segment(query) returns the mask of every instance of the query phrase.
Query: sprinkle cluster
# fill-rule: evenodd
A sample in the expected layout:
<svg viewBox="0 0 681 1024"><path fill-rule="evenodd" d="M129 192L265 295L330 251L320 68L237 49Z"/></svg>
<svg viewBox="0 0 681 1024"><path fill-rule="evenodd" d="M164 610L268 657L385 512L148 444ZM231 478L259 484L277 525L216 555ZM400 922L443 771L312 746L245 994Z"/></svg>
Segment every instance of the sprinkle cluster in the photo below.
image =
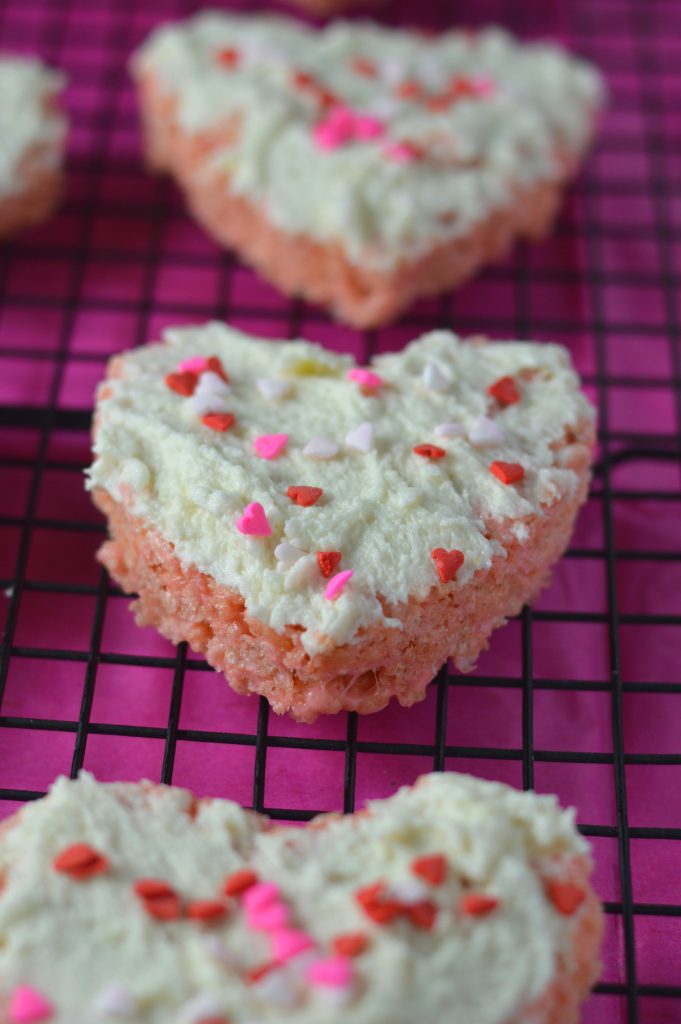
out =
<svg viewBox="0 0 681 1024"><path fill-rule="evenodd" d="M191 403L192 410L208 430L223 433L236 426L236 418L227 408L231 391L230 379L220 359L215 355L186 358L164 379L168 388ZM446 422L435 425L433 433L439 438L454 438L466 436L474 447L493 447L504 442L504 434L494 414L522 401L522 393L518 380L508 375L491 382L487 388L490 415L478 415L467 428L462 423ZM341 551L317 551L315 555L321 579L325 581L322 595L329 601L336 600L346 589L353 577L354 569L345 567L336 572L343 558ZM273 530L264 507L259 501L250 501L236 520L236 530L246 537L264 539L271 537ZM437 547L430 552L435 574L442 585L453 583L465 561L465 554L460 550ZM284 457L289 447L289 434L282 432L256 436L252 443L252 456L268 461ZM345 376L367 397L379 397L389 387L380 375L365 367L352 367ZM375 430L372 422L365 421L345 434L345 447L353 452L367 455L375 450ZM303 445L302 454L311 460L330 460L340 453L341 447L335 440L324 436L313 436ZM290 396L293 385L284 377L258 378L255 386L266 401L278 403ZM423 368L421 382L426 391L445 394L452 384L444 368L430 360ZM325 495L321 487L291 483L285 491L291 503L303 508L313 508ZM504 486L520 484L526 475L522 464L493 460L489 465L489 473ZM274 550L278 568L285 572L307 553L286 541L281 541ZM411 448L412 454L423 460L435 462L449 458L448 450L428 440Z"/></svg>

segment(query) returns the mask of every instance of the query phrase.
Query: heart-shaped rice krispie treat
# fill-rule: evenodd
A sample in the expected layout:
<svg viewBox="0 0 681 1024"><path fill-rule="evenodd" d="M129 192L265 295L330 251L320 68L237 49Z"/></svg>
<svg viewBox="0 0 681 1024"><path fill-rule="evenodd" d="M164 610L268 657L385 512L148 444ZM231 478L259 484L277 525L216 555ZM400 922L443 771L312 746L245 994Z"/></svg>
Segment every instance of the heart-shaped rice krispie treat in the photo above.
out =
<svg viewBox="0 0 681 1024"><path fill-rule="evenodd" d="M60 198L62 189L62 164L67 125L66 118L59 106L59 96L66 81L61 73L48 68L37 59L0 55L0 219L0 237L9 236L24 227L44 220L51 214Z"/></svg>
<svg viewBox="0 0 681 1024"><path fill-rule="evenodd" d="M563 190L588 147L603 100L602 80L592 67L549 44L521 44L503 30L453 31L434 37L362 23L336 23L321 33L282 18L211 13L156 30L134 58L150 164L174 174L196 218L220 241L231 246L283 290L328 306L338 317L358 326L378 325L395 317L418 296L447 290L505 252L517 236L539 237L549 231Z"/></svg>
<svg viewBox="0 0 681 1024"><path fill-rule="evenodd" d="M100 784L84 772L76 782L60 778L47 796L9 820L0 837L0 1017L1 1024L97 1024L122 1020L141 1024L414 1024L574 1024L579 1005L597 976L603 913L589 883L591 867L587 843L576 832L572 812L562 812L556 800L458 774L431 775L350 817L323 816L305 828L270 828L266 820L226 800L195 801L187 790L142 784Z"/></svg>
<svg viewBox="0 0 681 1024"><path fill-rule="evenodd" d="M87 486L109 519L111 537L98 556L125 591L140 594L134 605L139 624L152 624L174 642L185 640L226 676L237 691L264 694L277 712L289 711L301 721L342 709L370 712L382 708L393 695L405 706L423 698L426 685L449 655L461 670L471 669L491 631L535 596L568 543L575 517L587 493L594 435L594 411L581 393L567 351L557 345L461 339L445 330L429 333L399 353L380 356L367 368L314 344L259 341L219 323L166 330L163 344L152 344L115 358L97 397L95 455Z"/></svg>

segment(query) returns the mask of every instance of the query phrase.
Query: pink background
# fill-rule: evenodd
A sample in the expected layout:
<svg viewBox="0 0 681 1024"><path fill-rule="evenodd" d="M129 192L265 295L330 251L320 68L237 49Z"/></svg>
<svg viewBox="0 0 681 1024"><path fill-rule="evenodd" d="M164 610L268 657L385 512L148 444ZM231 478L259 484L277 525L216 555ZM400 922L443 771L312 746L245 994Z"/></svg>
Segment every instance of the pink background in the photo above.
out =
<svg viewBox="0 0 681 1024"><path fill-rule="evenodd" d="M6 814L82 763L103 779L163 778L294 818L349 805L355 776L355 800L388 794L436 764L555 793L578 809L579 822L594 841L597 886L609 909L602 985L584 1012L587 1024L681 1022L681 469L679 453L681 395L678 288L681 265L681 7L670 0L395 1L386 19L428 27L499 20L525 34L549 34L596 60L607 74L612 98L596 152L565 204L554 239L525 248L454 295L417 305L398 325L365 336L336 325L317 309L288 301L212 244L190 223L172 185L146 175L141 166L134 102L125 71L125 58L153 24L196 7L179 1L0 0L0 46L41 53L70 72L67 101L73 120L67 202L55 221L0 248L0 583L15 586L13 600L0 599L0 616L10 627L0 674L0 813ZM358 722L343 715L305 727L267 714L255 701L236 697L200 660L177 651L149 630L140 631L92 558L104 530L81 485L93 389L110 354L156 335L163 325L223 316L242 328L277 338L296 333L362 356L400 346L426 328L449 324L464 332L485 329L495 336L552 338L567 344L601 413L603 459L571 548L536 607L498 633L472 676L450 675L431 687L427 702L409 711L394 708ZM627 946L627 920L636 944L636 972Z"/></svg>

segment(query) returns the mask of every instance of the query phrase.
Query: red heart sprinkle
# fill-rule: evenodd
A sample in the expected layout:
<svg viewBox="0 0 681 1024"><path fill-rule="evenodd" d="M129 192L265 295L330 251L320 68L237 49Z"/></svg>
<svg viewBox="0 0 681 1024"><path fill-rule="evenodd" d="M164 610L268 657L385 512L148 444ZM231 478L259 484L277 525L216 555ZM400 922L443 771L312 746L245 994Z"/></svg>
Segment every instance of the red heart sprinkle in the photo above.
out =
<svg viewBox="0 0 681 1024"><path fill-rule="evenodd" d="M355 892L355 898L369 918L377 924L387 924L394 920L403 911L400 903L385 897L385 883L379 882Z"/></svg>
<svg viewBox="0 0 681 1024"><path fill-rule="evenodd" d="M342 553L335 551L318 551L316 554L318 564L322 575L326 578L330 578L334 571L340 563L342 558Z"/></svg>
<svg viewBox="0 0 681 1024"><path fill-rule="evenodd" d="M419 83L413 80L405 80L396 87L395 93L399 98L406 99L414 99L420 97L422 94L422 88Z"/></svg>
<svg viewBox="0 0 681 1024"><path fill-rule="evenodd" d="M189 397L194 393L198 380L198 375L190 371L175 373L170 373L166 376L165 381L167 387L184 397Z"/></svg>
<svg viewBox="0 0 681 1024"><path fill-rule="evenodd" d="M303 507L308 507L314 505L323 494L322 488L299 485L293 485L288 487L287 492L287 496L296 504Z"/></svg>
<svg viewBox="0 0 681 1024"><path fill-rule="evenodd" d="M182 911L180 899L171 886L163 880L151 879L141 879L134 883L134 891L142 900L145 909L149 915L157 919L166 921L178 919L181 915Z"/></svg>
<svg viewBox="0 0 681 1024"><path fill-rule="evenodd" d="M487 392L491 397L495 398L500 405L507 406L520 402L521 396L514 379L510 376L504 376L488 387Z"/></svg>
<svg viewBox="0 0 681 1024"><path fill-rule="evenodd" d="M75 880L84 880L106 872L109 867L109 859L85 843L76 843L67 848L54 858L53 866L56 871L67 874Z"/></svg>
<svg viewBox="0 0 681 1024"><path fill-rule="evenodd" d="M431 459L437 459L445 457L446 451L438 446L431 444L421 444L416 446L412 449L414 454Z"/></svg>
<svg viewBox="0 0 681 1024"><path fill-rule="evenodd" d="M139 879L134 884L134 890L136 894L144 899L152 899L175 895L175 891L166 881L149 878L150 879Z"/></svg>
<svg viewBox="0 0 681 1024"><path fill-rule="evenodd" d="M426 100L426 105L428 109L434 112L439 112L447 110L452 104L452 99L449 95L445 94L444 95L432 96Z"/></svg>
<svg viewBox="0 0 681 1024"><path fill-rule="evenodd" d="M375 64L371 61L362 57L357 57L352 62L352 68L356 73L369 78L377 78L377 72Z"/></svg>
<svg viewBox="0 0 681 1024"><path fill-rule="evenodd" d="M434 854L432 855L425 855L415 859L411 865L411 870L414 875L422 878L430 884L434 886L440 886L446 877L447 869L447 862L445 858L442 854Z"/></svg>
<svg viewBox="0 0 681 1024"><path fill-rule="evenodd" d="M201 417L201 422L209 428L218 432L224 432L231 428L235 422L235 416L230 413L208 413Z"/></svg>
<svg viewBox="0 0 681 1024"><path fill-rule="evenodd" d="M431 556L434 562L438 576L442 583L446 583L451 582L456 579L457 573L464 561L464 555L461 551L454 549L449 551L442 548L436 548L431 551Z"/></svg>
<svg viewBox="0 0 681 1024"><path fill-rule="evenodd" d="M567 916L574 913L586 897L585 889L574 883L557 879L549 879L544 882L547 896L556 909L562 914Z"/></svg>
<svg viewBox="0 0 681 1024"><path fill-rule="evenodd" d="M228 877L223 886L223 890L226 895L234 897L243 893L257 883L258 877L256 873L249 869L241 869Z"/></svg>
<svg viewBox="0 0 681 1024"><path fill-rule="evenodd" d="M495 910L499 905L499 900L495 897L481 893L469 893L464 895L461 901L461 909L463 913L472 916L484 916Z"/></svg>
<svg viewBox="0 0 681 1024"><path fill-rule="evenodd" d="M503 484L507 485L521 481L525 475L525 471L522 465L515 463L509 463L501 461L495 461L489 467L492 474L500 480Z"/></svg>
<svg viewBox="0 0 681 1024"><path fill-rule="evenodd" d="M216 58L219 63L227 67L234 68L237 66L240 60L240 54L238 50L234 48L225 48L217 53Z"/></svg>
<svg viewBox="0 0 681 1024"><path fill-rule="evenodd" d="M333 949L336 955L352 957L358 956L368 948L370 943L369 936L361 932L351 933L336 936L333 940Z"/></svg>
<svg viewBox="0 0 681 1024"><path fill-rule="evenodd" d="M227 916L228 910L224 903L217 900L196 900L187 904L186 911L186 916L191 919L205 922L217 920Z"/></svg>
<svg viewBox="0 0 681 1024"><path fill-rule="evenodd" d="M220 359L215 356L209 356L206 362L206 369L218 375L226 384L230 381Z"/></svg>
<svg viewBox="0 0 681 1024"><path fill-rule="evenodd" d="M438 909L436 905L430 901L423 901L416 904L405 906L403 909L406 915L413 924L423 930L431 930L437 917Z"/></svg>
<svg viewBox="0 0 681 1024"><path fill-rule="evenodd" d="M253 984L272 971L277 965L274 963L266 963L250 969L246 972L245 979L248 983Z"/></svg>

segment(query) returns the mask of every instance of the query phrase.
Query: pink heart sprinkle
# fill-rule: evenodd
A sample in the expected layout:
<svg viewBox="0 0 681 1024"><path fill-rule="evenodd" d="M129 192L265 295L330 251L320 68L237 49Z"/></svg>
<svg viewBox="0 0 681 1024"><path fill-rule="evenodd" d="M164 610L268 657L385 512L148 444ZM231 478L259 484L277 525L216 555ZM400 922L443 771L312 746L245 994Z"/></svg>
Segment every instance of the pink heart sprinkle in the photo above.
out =
<svg viewBox="0 0 681 1024"><path fill-rule="evenodd" d="M288 434L275 434L271 435L262 435L255 438L253 444L254 449L261 458L270 460L275 458L283 451L287 444L288 438Z"/></svg>
<svg viewBox="0 0 681 1024"><path fill-rule="evenodd" d="M247 535L265 537L272 535L272 530L263 507L260 503L254 502L247 505L242 515L237 521L236 526L240 533Z"/></svg>
<svg viewBox="0 0 681 1024"><path fill-rule="evenodd" d="M346 570L338 573L331 578L324 589L324 597L329 600L333 600L343 591L347 584L354 574L353 570Z"/></svg>
<svg viewBox="0 0 681 1024"><path fill-rule="evenodd" d="M315 126L312 132L314 141L318 148L325 150L332 150L341 147L349 137L337 129L334 125L327 122L322 122Z"/></svg>
<svg viewBox="0 0 681 1024"><path fill-rule="evenodd" d="M353 368L347 372L347 378L365 388L373 390L377 390L384 386L384 381L379 375L363 368Z"/></svg>
<svg viewBox="0 0 681 1024"><path fill-rule="evenodd" d="M8 1018L12 1024L30 1024L51 1019L55 1012L54 1006L37 990L27 985L17 986L13 992L9 1001Z"/></svg>
<svg viewBox="0 0 681 1024"><path fill-rule="evenodd" d="M208 367L208 360L206 357L196 356L182 361L178 364L177 369L178 372L190 372L199 374Z"/></svg>
<svg viewBox="0 0 681 1024"><path fill-rule="evenodd" d="M347 988L353 983L354 977L352 963L348 957L334 956L318 960L309 967L307 974L308 981L312 986L335 988Z"/></svg>
<svg viewBox="0 0 681 1024"><path fill-rule="evenodd" d="M280 900L280 888L275 882L261 882L250 886L244 893L242 899L243 905L247 911L255 911L276 902Z"/></svg>
<svg viewBox="0 0 681 1024"><path fill-rule="evenodd" d="M420 154L416 147L407 142L389 142L383 148L384 155L395 162L402 163L412 162L418 159Z"/></svg>
<svg viewBox="0 0 681 1024"><path fill-rule="evenodd" d="M356 115L350 108L341 104L337 104L331 110L327 118L327 123L333 124L343 132L352 133L356 122Z"/></svg>
<svg viewBox="0 0 681 1024"><path fill-rule="evenodd" d="M492 79L482 76L475 76L472 80L472 84L477 96L485 97L494 94L496 87L495 83Z"/></svg>
<svg viewBox="0 0 681 1024"><path fill-rule="evenodd" d="M385 131L385 124L379 119L370 115L359 115L355 118L354 127L354 131L355 137L361 140L372 140L381 137Z"/></svg>
<svg viewBox="0 0 681 1024"><path fill-rule="evenodd" d="M308 934L300 930L284 928L273 931L270 936L272 956L275 961L280 964L285 962L314 947L314 942Z"/></svg>
<svg viewBox="0 0 681 1024"><path fill-rule="evenodd" d="M247 913L247 922L249 927L255 930L270 931L286 928L290 922L290 913L288 908L283 902L277 901L253 910Z"/></svg>

